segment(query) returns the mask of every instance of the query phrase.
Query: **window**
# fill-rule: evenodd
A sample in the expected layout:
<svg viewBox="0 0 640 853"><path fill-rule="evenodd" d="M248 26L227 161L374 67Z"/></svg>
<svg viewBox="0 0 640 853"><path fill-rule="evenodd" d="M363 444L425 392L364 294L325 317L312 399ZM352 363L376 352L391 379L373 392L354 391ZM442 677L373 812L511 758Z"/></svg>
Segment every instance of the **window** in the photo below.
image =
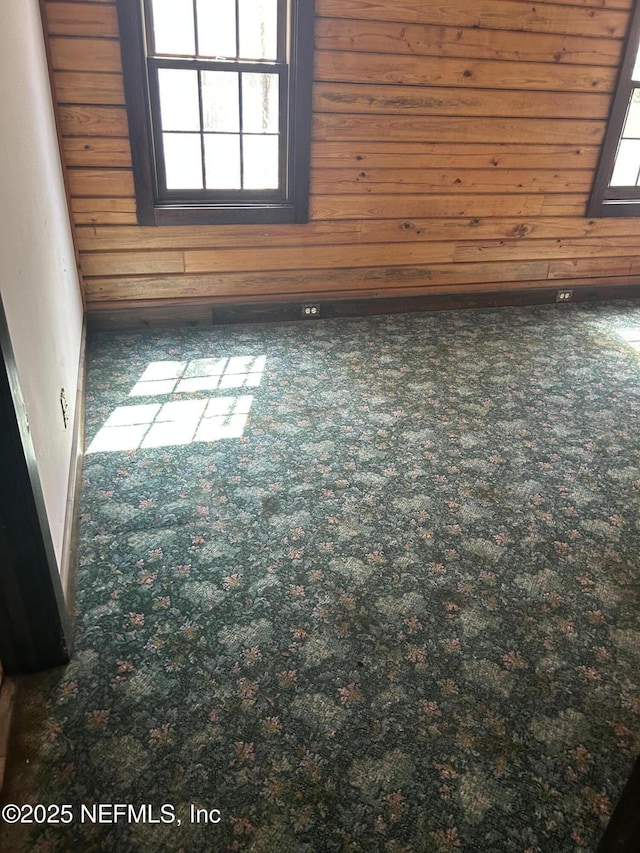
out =
<svg viewBox="0 0 640 853"><path fill-rule="evenodd" d="M587 212L589 216L640 216L640 58L639 54L640 34L640 3L636 3L631 22L616 92L590 202Z"/></svg>
<svg viewBox="0 0 640 853"><path fill-rule="evenodd" d="M308 201L313 23L313 0L117 0L122 55L139 224L271 223L308 221Z"/></svg>

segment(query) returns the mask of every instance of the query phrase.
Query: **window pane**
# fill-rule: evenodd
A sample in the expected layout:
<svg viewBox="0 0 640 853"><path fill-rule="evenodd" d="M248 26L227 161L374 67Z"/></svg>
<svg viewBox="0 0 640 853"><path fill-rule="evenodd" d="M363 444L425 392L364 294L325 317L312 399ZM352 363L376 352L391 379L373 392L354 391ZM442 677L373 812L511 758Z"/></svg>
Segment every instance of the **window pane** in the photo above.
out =
<svg viewBox="0 0 640 853"><path fill-rule="evenodd" d="M222 132L238 132L240 128L239 123L239 109L238 74L234 72L202 72L202 90L204 130Z"/></svg>
<svg viewBox="0 0 640 853"><path fill-rule="evenodd" d="M243 131L251 133L277 133L279 128L279 98L278 87L279 79L277 74L243 73L242 78L243 112Z"/></svg>
<svg viewBox="0 0 640 853"><path fill-rule="evenodd" d="M631 100L622 136L625 138L640 138L640 89L634 89Z"/></svg>
<svg viewBox="0 0 640 853"><path fill-rule="evenodd" d="M640 141L636 140L623 140L620 144L616 159L613 173L610 184L612 186L635 186L638 182L638 174L640 170Z"/></svg>
<svg viewBox="0 0 640 853"><path fill-rule="evenodd" d="M205 139L206 188L211 190L220 189L241 189L240 149L240 136L227 134L206 134Z"/></svg>
<svg viewBox="0 0 640 853"><path fill-rule="evenodd" d="M235 16L235 0L197 0L198 42L200 56L219 56L233 58L237 56Z"/></svg>
<svg viewBox="0 0 640 853"><path fill-rule="evenodd" d="M240 15L239 13L240 57L247 59L277 59L277 0L239 0Z"/></svg>
<svg viewBox="0 0 640 853"><path fill-rule="evenodd" d="M163 141L167 189L173 190L184 189L203 189L201 146L201 138L199 134L179 134L163 133Z"/></svg>
<svg viewBox="0 0 640 853"><path fill-rule="evenodd" d="M156 53L164 54L193 55L195 51L193 8L192 0L152 0L153 18L153 30L155 49Z"/></svg>
<svg viewBox="0 0 640 853"><path fill-rule="evenodd" d="M200 129L199 105L197 72L188 70L159 69L158 73L160 96L162 130L171 130L196 131Z"/></svg>
<svg viewBox="0 0 640 853"><path fill-rule="evenodd" d="M243 136L244 167L244 189L277 189L279 185L279 136L266 136Z"/></svg>

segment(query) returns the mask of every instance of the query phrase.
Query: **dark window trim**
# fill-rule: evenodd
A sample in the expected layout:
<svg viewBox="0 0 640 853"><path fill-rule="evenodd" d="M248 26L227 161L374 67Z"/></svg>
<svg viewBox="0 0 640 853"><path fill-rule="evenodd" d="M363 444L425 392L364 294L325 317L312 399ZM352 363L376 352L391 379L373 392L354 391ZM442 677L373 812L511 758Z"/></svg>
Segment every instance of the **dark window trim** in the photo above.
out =
<svg viewBox="0 0 640 853"><path fill-rule="evenodd" d="M178 68L199 71L211 70L211 63L178 59L167 62L150 59L148 63L148 81L151 103L151 111L157 122L160 112L160 97L158 71L163 68ZM202 190L165 190L166 180L161 154L161 144L156 140L155 162L158 174L157 205L174 205L183 202L196 203L202 200ZM251 73L261 66L279 77L280 102L285 103L286 82L288 77L286 66L282 64L252 63L241 63L215 62L216 70ZM226 206L232 203L243 204L247 194L244 190L219 190L207 192L211 204L221 203ZM263 203L282 204L286 188L280 187L276 189L252 191L252 198L247 204L251 207ZM287 138L287 110L282 110L280 117L280 125L278 134L282 140ZM280 175L286 175L286 145L280 145Z"/></svg>
<svg viewBox="0 0 640 853"><path fill-rule="evenodd" d="M141 0L117 0L117 6L124 80L137 207L137 217L139 225L255 224L304 223L309 219L309 182L311 131L311 102L314 25L314 0L290 0L289 95L284 123L288 138L283 155L288 161L284 170L286 177L286 201L275 200L269 191L252 201L236 201L230 197L217 202L214 195L205 203L188 203L188 194L181 194L181 199L175 201L159 200L156 185L157 164L150 120L152 101L147 71L144 19Z"/></svg>
<svg viewBox="0 0 640 853"><path fill-rule="evenodd" d="M640 82L633 82L632 77L640 36L640 2L636 1L630 23L623 53L623 58L613 102L590 200L587 209L587 215L591 217L602 216L640 216L640 188L608 187L614 168L616 155L626 119L630 98L634 88L640 88Z"/></svg>

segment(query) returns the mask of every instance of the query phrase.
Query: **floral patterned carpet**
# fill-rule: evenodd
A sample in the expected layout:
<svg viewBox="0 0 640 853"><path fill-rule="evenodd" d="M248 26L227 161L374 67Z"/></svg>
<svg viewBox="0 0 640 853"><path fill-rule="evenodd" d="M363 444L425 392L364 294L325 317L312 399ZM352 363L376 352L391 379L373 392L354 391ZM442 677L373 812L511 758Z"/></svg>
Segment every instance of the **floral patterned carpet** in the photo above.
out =
<svg viewBox="0 0 640 853"><path fill-rule="evenodd" d="M594 852L640 748L640 346L640 307L622 303L460 312L186 330L94 334L88 344L87 431L78 574L76 651L70 666L22 682L5 801L65 805L68 822L3 827L0 843L14 851L250 851L254 853ZM144 810L121 815L113 803Z"/></svg>

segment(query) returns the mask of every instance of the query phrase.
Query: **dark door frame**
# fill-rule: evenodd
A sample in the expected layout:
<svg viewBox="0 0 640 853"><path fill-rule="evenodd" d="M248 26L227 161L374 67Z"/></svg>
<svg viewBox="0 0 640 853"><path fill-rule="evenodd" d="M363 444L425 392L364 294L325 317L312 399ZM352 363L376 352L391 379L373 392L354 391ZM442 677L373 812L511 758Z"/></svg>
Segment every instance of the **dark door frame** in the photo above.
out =
<svg viewBox="0 0 640 853"><path fill-rule="evenodd" d="M1 354L0 377L0 659L6 675L30 672L64 664L69 661L72 639L72 625L64 597L31 436L4 308L0 296L0 344Z"/></svg>

